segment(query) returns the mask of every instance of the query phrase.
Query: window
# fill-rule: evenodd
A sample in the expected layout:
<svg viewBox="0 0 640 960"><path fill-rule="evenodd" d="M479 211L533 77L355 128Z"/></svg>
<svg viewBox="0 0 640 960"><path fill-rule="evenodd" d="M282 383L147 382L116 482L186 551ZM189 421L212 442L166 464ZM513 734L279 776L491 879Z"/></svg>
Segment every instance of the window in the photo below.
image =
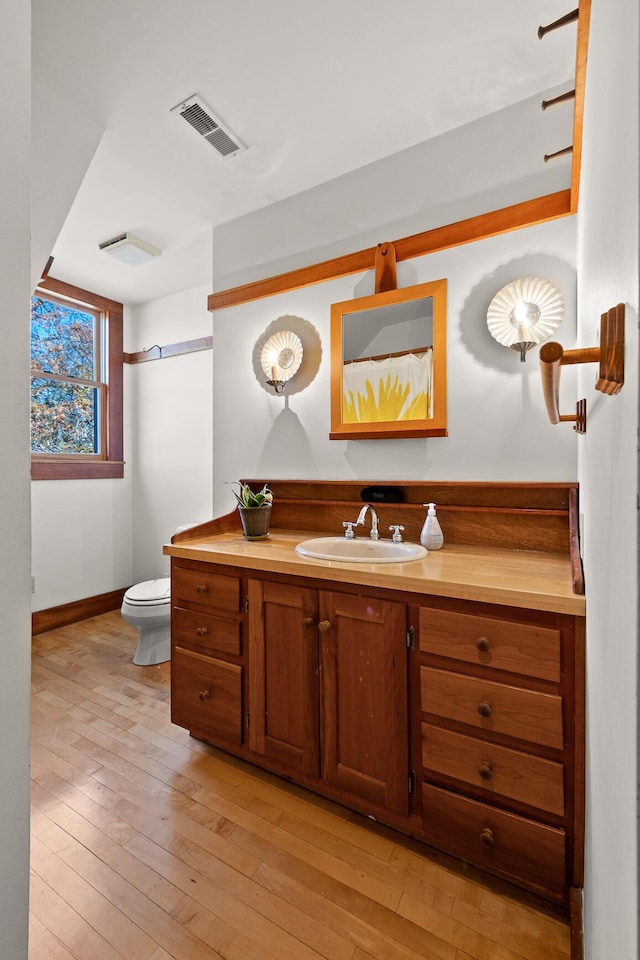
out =
<svg viewBox="0 0 640 960"><path fill-rule="evenodd" d="M122 413L122 304L107 299L48 277L38 287L31 301L31 429L32 479L114 478L123 476Z"/></svg>

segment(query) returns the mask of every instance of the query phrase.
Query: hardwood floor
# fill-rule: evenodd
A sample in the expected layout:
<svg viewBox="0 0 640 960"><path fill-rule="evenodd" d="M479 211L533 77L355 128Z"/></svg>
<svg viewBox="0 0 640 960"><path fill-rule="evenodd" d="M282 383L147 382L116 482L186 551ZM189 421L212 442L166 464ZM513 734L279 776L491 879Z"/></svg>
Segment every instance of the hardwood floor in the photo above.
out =
<svg viewBox="0 0 640 960"><path fill-rule="evenodd" d="M524 960L568 960L570 954L569 919L559 910L505 884L491 883L464 865L434 853L332 803L316 797L195 740L169 720L169 665L134 667L135 632L114 612L34 637L32 695L32 835L30 960L213 960Z"/></svg>

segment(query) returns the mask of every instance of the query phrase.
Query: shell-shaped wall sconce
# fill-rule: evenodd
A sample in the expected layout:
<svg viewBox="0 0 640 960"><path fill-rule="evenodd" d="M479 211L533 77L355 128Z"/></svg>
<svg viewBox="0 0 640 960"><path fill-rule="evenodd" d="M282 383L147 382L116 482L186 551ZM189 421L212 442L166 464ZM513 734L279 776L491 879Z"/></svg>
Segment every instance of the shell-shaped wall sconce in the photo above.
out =
<svg viewBox="0 0 640 960"><path fill-rule="evenodd" d="M282 330L275 333L267 339L262 348L260 360L268 384L273 387L276 393L283 393L286 382L293 378L301 366L303 357L303 349L301 340L296 334L289 330Z"/></svg>
<svg viewBox="0 0 640 960"><path fill-rule="evenodd" d="M564 318L565 304L564 297L557 285L550 281L539 277L524 277L512 281L496 293L489 306L487 313L487 325L490 333L500 344L520 353L521 362L525 360L527 351L548 338L557 328Z"/></svg>

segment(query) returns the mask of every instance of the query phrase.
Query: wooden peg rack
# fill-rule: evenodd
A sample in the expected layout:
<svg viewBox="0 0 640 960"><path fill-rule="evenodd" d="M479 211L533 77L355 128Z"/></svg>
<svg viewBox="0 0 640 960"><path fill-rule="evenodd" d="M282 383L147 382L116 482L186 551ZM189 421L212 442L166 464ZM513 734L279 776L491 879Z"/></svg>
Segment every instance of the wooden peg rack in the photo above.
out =
<svg viewBox="0 0 640 960"><path fill-rule="evenodd" d="M552 342L543 345L540 350L540 362L543 392L547 413L552 424L567 421L575 421L574 430L580 434L586 433L586 399L578 401L575 415L560 415L558 405L561 366L567 364L578 364L592 362L599 362L599 375L594 389L609 395L618 394L624 382L624 329L625 307L622 303L601 315L599 347L577 349L565 351L560 343Z"/></svg>

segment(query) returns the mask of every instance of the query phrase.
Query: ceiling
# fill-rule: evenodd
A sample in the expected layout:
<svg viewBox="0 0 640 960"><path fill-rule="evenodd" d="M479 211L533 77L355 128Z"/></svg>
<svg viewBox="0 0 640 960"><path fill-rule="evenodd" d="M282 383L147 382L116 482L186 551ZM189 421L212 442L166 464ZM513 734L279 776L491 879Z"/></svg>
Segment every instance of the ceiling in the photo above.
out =
<svg viewBox="0 0 640 960"><path fill-rule="evenodd" d="M126 302L140 302L166 293L172 272L183 286L207 282L211 274L206 252L211 229L434 138L562 84L572 87L575 58L575 24L538 39L537 28L567 14L566 0L456 0L402 0L394 5L375 0L325 0L320 4L273 0L267 4L251 0L133 0L33 0L33 94L34 240L40 256L54 254L52 275ZM223 159L170 110L195 92L248 149L228 159ZM136 268L117 263L99 251L99 244L125 232L131 232L164 251L158 261Z"/></svg>

